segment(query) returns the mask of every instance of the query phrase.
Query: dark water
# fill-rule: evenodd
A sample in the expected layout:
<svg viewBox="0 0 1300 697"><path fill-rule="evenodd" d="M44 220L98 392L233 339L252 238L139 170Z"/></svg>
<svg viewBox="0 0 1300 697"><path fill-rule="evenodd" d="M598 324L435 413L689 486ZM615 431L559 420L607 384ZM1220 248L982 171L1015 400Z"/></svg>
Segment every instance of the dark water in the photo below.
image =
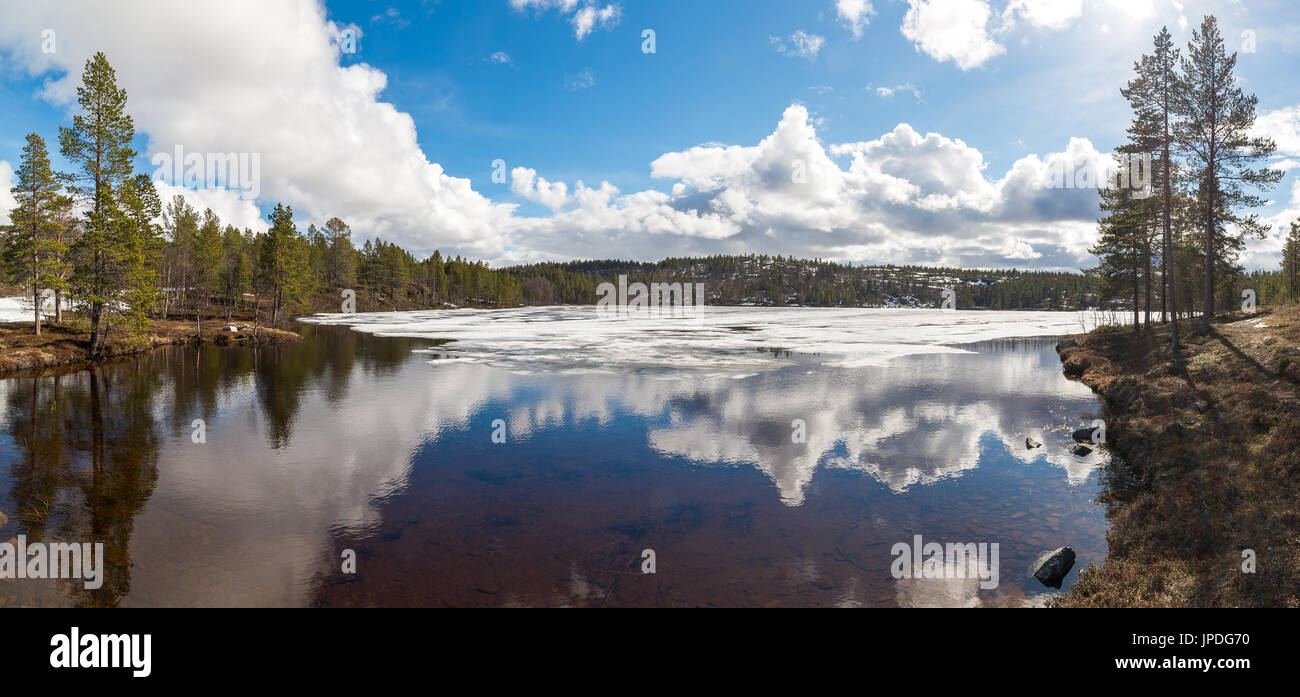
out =
<svg viewBox="0 0 1300 697"><path fill-rule="evenodd" d="M763 606L1018 605L1040 602L1047 590L1025 571L1038 552L1069 544L1080 556L1066 588L1081 567L1106 555L1104 510L1098 503L1100 452L1081 459L1066 452L1070 431L1087 425L1099 407L1087 389L1063 379L1051 340L1002 341L973 345L974 353L903 357L881 367L829 368L810 359L744 377L645 370L522 374L480 363L436 360L426 340L374 337L338 327L305 327L303 344L259 349L173 348L90 372L0 382L0 510L8 515L0 540L103 542L107 553L104 587L86 591L79 580L0 580L0 605L168 606L559 606ZM891 548L920 534L926 542L1000 544L999 586L979 591L976 579L894 579ZM656 574L642 574L642 550L654 550ZM341 573L344 550L355 552L357 574ZM803 421L806 442L793 442L794 420ZM206 442L194 443L195 419L202 419ZM1028 451L1026 435L1046 444Z"/></svg>

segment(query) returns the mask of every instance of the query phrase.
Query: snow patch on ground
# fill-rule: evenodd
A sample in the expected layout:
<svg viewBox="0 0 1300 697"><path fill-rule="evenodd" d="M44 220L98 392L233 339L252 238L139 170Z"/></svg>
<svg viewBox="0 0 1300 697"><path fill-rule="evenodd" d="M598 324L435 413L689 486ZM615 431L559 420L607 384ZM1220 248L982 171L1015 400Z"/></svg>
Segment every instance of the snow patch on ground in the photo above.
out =
<svg viewBox="0 0 1300 697"><path fill-rule="evenodd" d="M0 322L31 322L33 318L33 302L31 298L9 297L0 299Z"/></svg>

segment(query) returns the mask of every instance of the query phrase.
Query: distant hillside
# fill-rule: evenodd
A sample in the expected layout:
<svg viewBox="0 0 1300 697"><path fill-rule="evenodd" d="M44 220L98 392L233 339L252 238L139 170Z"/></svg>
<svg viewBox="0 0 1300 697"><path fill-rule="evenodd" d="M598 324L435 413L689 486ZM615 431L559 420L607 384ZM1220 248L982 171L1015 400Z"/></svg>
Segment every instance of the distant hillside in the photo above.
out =
<svg viewBox="0 0 1300 697"><path fill-rule="evenodd" d="M518 278L524 304L595 304L597 285L626 273L630 281L653 282L693 282L705 284L709 305L861 307L937 307L946 286L956 290L958 308L1003 309L1085 309L1098 303L1091 279L1079 273L1006 270L980 270L911 266L856 266L779 256L751 255L692 258L669 258L659 262L636 262L609 260L535 264L500 269L501 273Z"/></svg>

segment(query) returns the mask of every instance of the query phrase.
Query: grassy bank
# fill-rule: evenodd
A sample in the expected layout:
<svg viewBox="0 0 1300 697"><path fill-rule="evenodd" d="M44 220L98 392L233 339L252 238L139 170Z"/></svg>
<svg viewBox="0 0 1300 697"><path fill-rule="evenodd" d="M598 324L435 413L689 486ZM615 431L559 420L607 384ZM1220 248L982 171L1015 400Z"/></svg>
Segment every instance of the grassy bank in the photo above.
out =
<svg viewBox="0 0 1300 697"><path fill-rule="evenodd" d="M1085 569L1060 606L1300 606L1300 307L1266 309L1216 323L1211 334L1184 336L1185 375L1176 375L1170 370L1167 327L1162 326L1135 338L1131 328L1104 328L1073 338L1078 343L1060 351L1065 373L1094 389L1106 403L1107 440L1120 457L1106 472L1110 554L1102 567ZM1242 570L1251 555L1253 549L1254 574Z"/></svg>
<svg viewBox="0 0 1300 697"><path fill-rule="evenodd" d="M163 346L209 343L220 345L254 345L292 342L301 339L298 334L285 330L253 326L239 320L227 321L223 318L204 319L200 330L193 320L152 320L142 342L130 342L122 333L110 333L102 356L92 360L89 350L89 332L75 317L60 324L44 323L40 337L34 334L31 322L0 323L0 377L34 374L57 368L76 368L145 352ZM239 331L225 331L229 325L239 327Z"/></svg>

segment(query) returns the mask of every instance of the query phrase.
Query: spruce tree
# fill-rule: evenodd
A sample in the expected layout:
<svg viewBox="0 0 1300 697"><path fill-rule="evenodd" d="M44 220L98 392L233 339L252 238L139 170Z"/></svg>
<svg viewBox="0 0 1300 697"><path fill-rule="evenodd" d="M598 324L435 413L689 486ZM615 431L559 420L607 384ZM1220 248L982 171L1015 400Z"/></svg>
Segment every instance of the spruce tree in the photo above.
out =
<svg viewBox="0 0 1300 697"><path fill-rule="evenodd" d="M121 248L116 279L120 300L106 307L105 313L124 326L131 341L139 341L148 325L148 315L161 299L160 282L161 255L164 244L161 228L154 221L161 215L161 202L153 182L147 174L135 174L119 191L122 215L118 218L116 242Z"/></svg>
<svg viewBox="0 0 1300 697"><path fill-rule="evenodd" d="M44 289L63 289L66 248L59 237L60 219L65 219L71 200L62 194L62 184L52 169L46 144L40 136L34 133L27 136L20 165L16 173L16 183L11 189L16 205L10 213L11 225L5 240L3 259L5 269L12 280L29 288L34 305L34 326L36 336L41 334L41 296Z"/></svg>

